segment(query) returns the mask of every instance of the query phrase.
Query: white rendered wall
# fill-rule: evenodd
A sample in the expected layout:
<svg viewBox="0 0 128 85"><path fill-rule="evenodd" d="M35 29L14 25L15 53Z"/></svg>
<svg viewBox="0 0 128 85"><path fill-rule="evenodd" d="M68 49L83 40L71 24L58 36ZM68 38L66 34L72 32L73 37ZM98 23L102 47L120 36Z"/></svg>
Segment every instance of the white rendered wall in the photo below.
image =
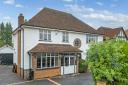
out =
<svg viewBox="0 0 128 85"><path fill-rule="evenodd" d="M17 44L18 40L17 42L18 37L17 39L17 33L12 36L13 40L13 49L14 47L13 55L14 53L13 58L13 63L16 63L17 64L18 50L17 48Z"/></svg>
<svg viewBox="0 0 128 85"><path fill-rule="evenodd" d="M73 32L69 33L69 43L63 43L62 40L62 32L60 31L54 31L56 30L51 31L51 40L52 42L39 41L39 29L35 28L31 29L33 28L24 28L24 67L25 69L29 69L29 58L28 51L32 49L34 47L39 43L44 43L59 44L69 44L73 45L74 40L77 38L79 38L81 41L81 45L80 50L84 51L82 53L82 59L85 59L86 57L86 53L85 55L87 48L88 50L88 44L86 44L86 34L84 33L79 33ZM98 41L102 41L103 39L102 35L101 37L100 35L98 38Z"/></svg>

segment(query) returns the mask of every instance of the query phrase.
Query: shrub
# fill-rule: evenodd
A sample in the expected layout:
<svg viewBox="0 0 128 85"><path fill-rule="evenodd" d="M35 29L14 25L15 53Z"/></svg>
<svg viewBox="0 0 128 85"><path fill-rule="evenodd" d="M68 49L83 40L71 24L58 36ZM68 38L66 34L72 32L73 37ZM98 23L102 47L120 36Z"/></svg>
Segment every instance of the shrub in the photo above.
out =
<svg viewBox="0 0 128 85"><path fill-rule="evenodd" d="M118 41L116 40L110 40L103 42L95 44L97 43L95 43L91 44L89 50L87 52L87 60L89 68L91 71L93 75L96 80L106 80L110 82L114 81L115 83L116 81L117 85L128 85L128 42L119 40Z"/></svg>
<svg viewBox="0 0 128 85"><path fill-rule="evenodd" d="M80 59L79 62L79 72L81 73L85 73L86 72L88 67L87 64L86 60L82 59Z"/></svg>

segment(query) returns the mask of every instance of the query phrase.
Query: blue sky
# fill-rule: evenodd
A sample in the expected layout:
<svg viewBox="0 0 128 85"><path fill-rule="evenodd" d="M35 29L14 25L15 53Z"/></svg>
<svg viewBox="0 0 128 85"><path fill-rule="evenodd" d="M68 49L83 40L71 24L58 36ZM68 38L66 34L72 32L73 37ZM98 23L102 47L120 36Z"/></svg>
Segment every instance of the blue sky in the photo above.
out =
<svg viewBox="0 0 128 85"><path fill-rule="evenodd" d="M19 13L23 13L26 19L28 20L32 17L38 12L45 7L47 7L63 11L68 12L72 14L86 23L90 25L95 28L97 28L101 26L115 27L119 27L123 26L126 30L128 27L128 9L127 11L128 5L128 0L0 0L0 22L5 21L3 22L7 22L10 21L15 29L17 26L17 15L18 17Z"/></svg>

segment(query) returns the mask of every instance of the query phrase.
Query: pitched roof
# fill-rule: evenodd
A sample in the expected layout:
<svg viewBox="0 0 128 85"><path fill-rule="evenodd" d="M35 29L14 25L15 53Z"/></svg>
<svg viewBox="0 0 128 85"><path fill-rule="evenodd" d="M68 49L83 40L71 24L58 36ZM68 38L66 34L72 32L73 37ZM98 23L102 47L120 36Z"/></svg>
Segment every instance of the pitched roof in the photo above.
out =
<svg viewBox="0 0 128 85"><path fill-rule="evenodd" d="M89 33L97 34L98 33L97 31L87 24L78 19L71 14L64 12L48 8L45 8L42 10L33 17L26 23L24 24L27 25L32 26L47 27L53 29L65 30L72 31L80 32Z"/></svg>
<svg viewBox="0 0 128 85"><path fill-rule="evenodd" d="M105 27L102 27L98 28L98 30L99 32L104 34L105 37L113 38L117 36L117 35L122 29L123 33L124 31L125 37L126 35L123 28L122 27L118 28L113 28ZM127 37L126 36L126 38L127 38Z"/></svg>
<svg viewBox="0 0 128 85"><path fill-rule="evenodd" d="M54 52L58 53L71 52L83 52L77 48L70 45L64 44L48 44L44 43L40 43L38 44L28 52L34 53L39 52Z"/></svg>

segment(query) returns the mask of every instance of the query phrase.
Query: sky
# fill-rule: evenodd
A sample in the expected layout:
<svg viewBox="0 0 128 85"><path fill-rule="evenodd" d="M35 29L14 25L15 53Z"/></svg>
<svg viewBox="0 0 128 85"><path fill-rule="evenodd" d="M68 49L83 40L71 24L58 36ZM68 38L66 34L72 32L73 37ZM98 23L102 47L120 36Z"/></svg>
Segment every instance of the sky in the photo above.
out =
<svg viewBox="0 0 128 85"><path fill-rule="evenodd" d="M26 17L24 18L28 20L30 19L42 9L45 7L46 7L62 11L70 13L84 22L88 24L94 28L96 29L101 26L116 28L117 27L124 27L124 29L127 29L128 27L128 0L0 0L0 22L11 22L14 29L17 27L17 18L20 13L24 13L22 14Z"/></svg>

